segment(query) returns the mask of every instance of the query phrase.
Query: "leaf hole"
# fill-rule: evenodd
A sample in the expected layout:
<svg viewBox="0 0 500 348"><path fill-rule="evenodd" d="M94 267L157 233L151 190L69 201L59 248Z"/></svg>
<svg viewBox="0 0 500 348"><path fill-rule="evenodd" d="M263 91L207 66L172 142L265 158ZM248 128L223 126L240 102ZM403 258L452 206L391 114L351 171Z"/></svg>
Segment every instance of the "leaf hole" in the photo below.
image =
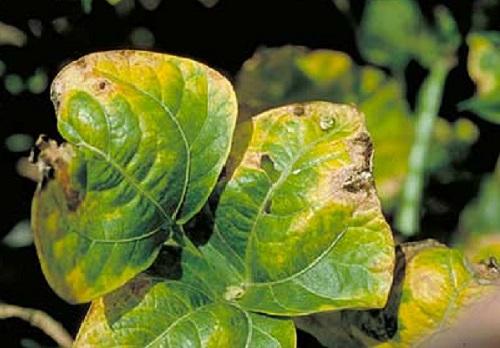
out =
<svg viewBox="0 0 500 348"><path fill-rule="evenodd" d="M260 165L261 169L263 169L273 184L276 180L278 180L280 173L280 171L276 169L276 167L275 163L269 155L265 154L263 156L262 154L260 161Z"/></svg>

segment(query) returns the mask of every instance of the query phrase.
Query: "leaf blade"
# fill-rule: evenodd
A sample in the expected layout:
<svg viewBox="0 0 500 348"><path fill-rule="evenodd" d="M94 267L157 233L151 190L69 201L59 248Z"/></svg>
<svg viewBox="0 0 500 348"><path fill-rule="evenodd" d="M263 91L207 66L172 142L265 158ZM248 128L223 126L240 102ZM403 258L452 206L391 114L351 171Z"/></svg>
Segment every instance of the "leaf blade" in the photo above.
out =
<svg viewBox="0 0 500 348"><path fill-rule="evenodd" d="M45 143L41 157L43 165L54 172L55 180L46 180L35 193L33 211L36 242L44 272L57 293L70 302L85 302L118 287L151 264L168 235L168 226L174 223L183 223L199 211L213 188L228 154L236 117L236 102L232 87L222 76L203 65L187 59L162 54L134 51L112 51L88 55L66 67L58 76L53 84L52 95L58 116L58 129L70 143L59 148ZM111 275L105 276L87 266L78 270L78 262L88 262L90 256L82 251L87 240L91 240L97 270ZM55 254L56 243L72 245L77 252ZM72 272L81 273L80 281L64 279ZM132 251L141 255L134 263L126 261ZM131 243L143 238L143 245L134 251L137 245ZM109 252L115 253L122 264L118 265ZM206 155L206 148L211 148L210 156Z"/></svg>
<svg viewBox="0 0 500 348"><path fill-rule="evenodd" d="M94 302L80 330L74 347L88 347L92 346L109 347L123 346L134 347L196 347L205 348L214 347L262 347L261 343L271 343L265 347L295 348L295 330L291 320L271 318L245 312L231 304L215 301L198 289L182 282L145 276L139 276L124 287L113 293Z"/></svg>
<svg viewBox="0 0 500 348"><path fill-rule="evenodd" d="M253 118L253 133L245 153L222 194L214 223L233 253L227 258L238 268L243 263L243 283L233 285L244 290L235 300L244 308L275 315L296 315L348 307L383 306L392 277L393 254L391 233L381 214L379 204L371 185L371 144L361 115L353 108L322 102L299 104L272 110ZM366 259L362 254L354 255L357 247L370 247L371 260ZM359 291L364 285L373 290L369 293ZM240 262L235 261L234 254L238 255Z"/></svg>

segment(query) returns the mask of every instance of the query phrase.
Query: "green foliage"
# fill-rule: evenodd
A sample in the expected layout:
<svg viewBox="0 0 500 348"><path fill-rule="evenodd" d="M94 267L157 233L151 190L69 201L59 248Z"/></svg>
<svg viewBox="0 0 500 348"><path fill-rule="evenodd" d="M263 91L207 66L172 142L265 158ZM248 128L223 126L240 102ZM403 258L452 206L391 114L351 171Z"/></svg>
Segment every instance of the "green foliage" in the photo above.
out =
<svg viewBox="0 0 500 348"><path fill-rule="evenodd" d="M82 302L97 298L80 331L77 346L151 345L160 344L180 346L198 341L201 347L269 346L295 347L293 324L287 317L347 308L379 308L385 305L392 280L394 249L390 230L383 217L373 184L371 169L372 145L361 113L352 107L321 102L291 105L266 112L240 125L229 167L229 177L222 191L211 228L190 223L187 235L183 227L204 205L227 157L235 119L235 99L228 81L203 65L181 58L144 52L116 51L89 55L69 65L57 77L52 87L60 131L69 142L58 147L53 141L39 140L41 166L46 174L35 195L33 210L35 241L45 275L53 289L70 302ZM169 235L168 246L163 247L162 256L148 274L134 277L152 264ZM200 217L207 219L208 205ZM280 320L266 315L284 316Z"/></svg>
<svg viewBox="0 0 500 348"><path fill-rule="evenodd" d="M429 38L428 29L417 3L411 0L373 0L368 2L365 9L360 27L359 38L359 45L361 52L365 58L372 63L393 68L396 70L402 70L414 56L418 56L422 46L427 47ZM408 40L411 36L412 40Z"/></svg>
<svg viewBox="0 0 500 348"><path fill-rule="evenodd" d="M108 347L124 346L135 347L260 347L295 348L295 330L291 319L280 319L249 313L232 304L218 301L196 288L175 280L169 280L145 276L140 276L119 290L93 303L75 343L75 347L87 347L91 346Z"/></svg>
<svg viewBox="0 0 500 348"><path fill-rule="evenodd" d="M81 0L81 6L84 13L89 14L92 10L92 1L94 0Z"/></svg>
<svg viewBox="0 0 500 348"><path fill-rule="evenodd" d="M496 171L490 175L486 176L482 181L478 195L464 210L460 219L462 235L458 243L470 259L476 262L484 262L493 257L500 260L500 162L498 162Z"/></svg>
<svg viewBox="0 0 500 348"><path fill-rule="evenodd" d="M450 167L454 161L463 160L468 153L470 146L475 143L479 136L479 131L476 125L467 119L461 118L451 124L441 118L437 118L434 126L433 139L430 145L430 150L426 160L426 172L431 173L446 182L453 180L453 176L459 174L453 172Z"/></svg>
<svg viewBox="0 0 500 348"><path fill-rule="evenodd" d="M374 64L386 66L400 75L411 59L416 59L424 66L430 68L434 64L436 59L446 56L453 55L460 42L460 36L456 23L446 8L437 8L435 12L436 24L434 28L427 23L420 10L418 3L412 0L372 0L367 3L360 26L358 37L360 50L366 60Z"/></svg>
<svg viewBox="0 0 500 348"><path fill-rule="evenodd" d="M356 66L348 56L341 52L325 50L310 50L296 46L284 46L286 47L261 49L249 60L245 63L237 78L237 90L240 106L240 123L254 114L268 108L294 102L321 100L356 104L365 115L368 129L376 149L374 156L374 175L379 196L386 211L390 211L396 206L398 196L408 171L408 164L406 160L394 161L395 157L406 159L409 155L415 131L415 125L404 97L405 92L401 82L370 66ZM450 165L452 161L466 154L470 145L477 139L477 128L469 121L462 119L452 125L443 119L438 119L432 134L431 150L425 164L425 174L436 173L442 176L450 177Z"/></svg>
<svg viewBox="0 0 500 348"><path fill-rule="evenodd" d="M470 48L469 52L468 65L469 74L477 86L477 91L475 96L461 104L463 108L468 109L476 113L483 118L494 123L500 123L500 100L499 96L500 90L500 33L496 32L478 32L469 35L467 41Z"/></svg>
<svg viewBox="0 0 500 348"><path fill-rule="evenodd" d="M32 210L32 227L42 269L52 289L70 303L93 302L77 336L76 347L296 347L295 326L309 332L327 347L405 347L437 344L443 331L457 324L462 312L496 290L500 270L499 171L484 179L479 196L465 210L461 218L462 248L472 264L460 252L431 241L405 244L395 248L390 229L381 212L377 191L387 212L398 206L401 212L395 220L403 235L417 232L424 181L430 173L438 173L444 181L453 179L452 162L463 157L479 135L474 123L462 118L451 124L437 117L447 74L453 66L461 38L454 19L445 7L436 7L434 24L427 23L416 1L409 0L372 0L367 3L357 35L361 54L370 63L389 68L390 74L371 66L359 66L341 52L289 46L260 50L246 63L237 78L238 103L231 84L217 72L197 62L173 56L140 51L116 51L90 54L64 68L53 83L52 92L59 132L67 142L59 145L42 137L37 143L40 153L37 164L43 178L36 190ZM479 91L462 106L493 122L500 123L498 32L480 32L469 35L469 72ZM405 99L404 70L412 59L431 71L417 95L415 122ZM25 81L19 75L6 75L4 82L9 93L42 93L47 87L47 75L42 67ZM16 248L31 243L31 232L25 220L2 242ZM135 28L128 38L135 47L152 48L156 38L147 28ZM16 138L5 140L11 151L27 150ZM140 1L146 10L154 10L162 0ZM348 15L349 1L333 0L338 8ZM91 13L92 0L80 0L85 13ZM199 0L209 8L218 0ZM406 178L401 204L396 204ZM118 8L121 0L106 0Z"/></svg>
<svg viewBox="0 0 500 348"><path fill-rule="evenodd" d="M391 232L382 215L372 182L371 171L371 144L360 113L350 107L318 102L309 104L298 104L269 111L254 118L248 144L221 196L214 224L224 242L228 260L242 276L244 293L239 295L238 302L242 307L275 315L296 315L348 307L383 306L391 280L393 252ZM360 290L367 287L371 289L370 293ZM354 249L364 252L353 253Z"/></svg>
<svg viewBox="0 0 500 348"><path fill-rule="evenodd" d="M470 204L466 208L461 219L462 226L464 230L475 234L496 233L500 233L500 214L497 213L500 211L500 165L494 173L484 178L477 198Z"/></svg>

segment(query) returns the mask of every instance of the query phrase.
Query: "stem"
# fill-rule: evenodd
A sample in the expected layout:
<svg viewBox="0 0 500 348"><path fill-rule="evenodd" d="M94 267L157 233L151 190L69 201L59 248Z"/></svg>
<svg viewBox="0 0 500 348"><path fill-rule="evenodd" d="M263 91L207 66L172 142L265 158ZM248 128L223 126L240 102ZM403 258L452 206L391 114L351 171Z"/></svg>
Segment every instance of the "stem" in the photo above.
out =
<svg viewBox="0 0 500 348"><path fill-rule="evenodd" d="M452 66L448 60L443 59L438 61L432 66L429 74L422 86L419 92L417 100L416 113L417 118L414 143L411 150L409 158L409 170L403 190L400 208L395 219L395 223L400 233L406 236L414 236L419 229L420 210L425 176L425 169L426 157L432 136L434 123L440 108L446 77L449 71Z"/></svg>
<svg viewBox="0 0 500 348"><path fill-rule="evenodd" d="M42 311L34 309L21 307L2 303L0 306L0 319L6 319L14 317L27 321L32 325L42 330L47 335L53 339L60 347L69 348L73 346L73 339L60 323L56 321L46 313Z"/></svg>

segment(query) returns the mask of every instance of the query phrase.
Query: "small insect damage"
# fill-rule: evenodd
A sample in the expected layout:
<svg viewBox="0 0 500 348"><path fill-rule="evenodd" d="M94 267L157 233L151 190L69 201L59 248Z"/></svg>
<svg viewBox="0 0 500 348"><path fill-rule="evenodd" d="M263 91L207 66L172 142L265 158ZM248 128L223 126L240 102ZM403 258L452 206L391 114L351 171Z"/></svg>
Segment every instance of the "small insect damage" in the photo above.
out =
<svg viewBox="0 0 500 348"><path fill-rule="evenodd" d="M67 143L63 143L59 146L56 141L51 139L42 134L35 143L36 147L32 152L29 160L36 165L40 174L40 178L38 191L42 192L53 182L59 184L63 190L68 210L75 211L78 207L83 199L84 195L81 190L75 189L75 173L71 168L70 164L75 156L72 146Z"/></svg>
<svg viewBox="0 0 500 348"><path fill-rule="evenodd" d="M498 284L500 280L500 264L497 259L497 258L493 256L489 256L488 258L482 260L478 263L473 265L474 271L478 276L479 282L483 284L488 284L493 282Z"/></svg>

